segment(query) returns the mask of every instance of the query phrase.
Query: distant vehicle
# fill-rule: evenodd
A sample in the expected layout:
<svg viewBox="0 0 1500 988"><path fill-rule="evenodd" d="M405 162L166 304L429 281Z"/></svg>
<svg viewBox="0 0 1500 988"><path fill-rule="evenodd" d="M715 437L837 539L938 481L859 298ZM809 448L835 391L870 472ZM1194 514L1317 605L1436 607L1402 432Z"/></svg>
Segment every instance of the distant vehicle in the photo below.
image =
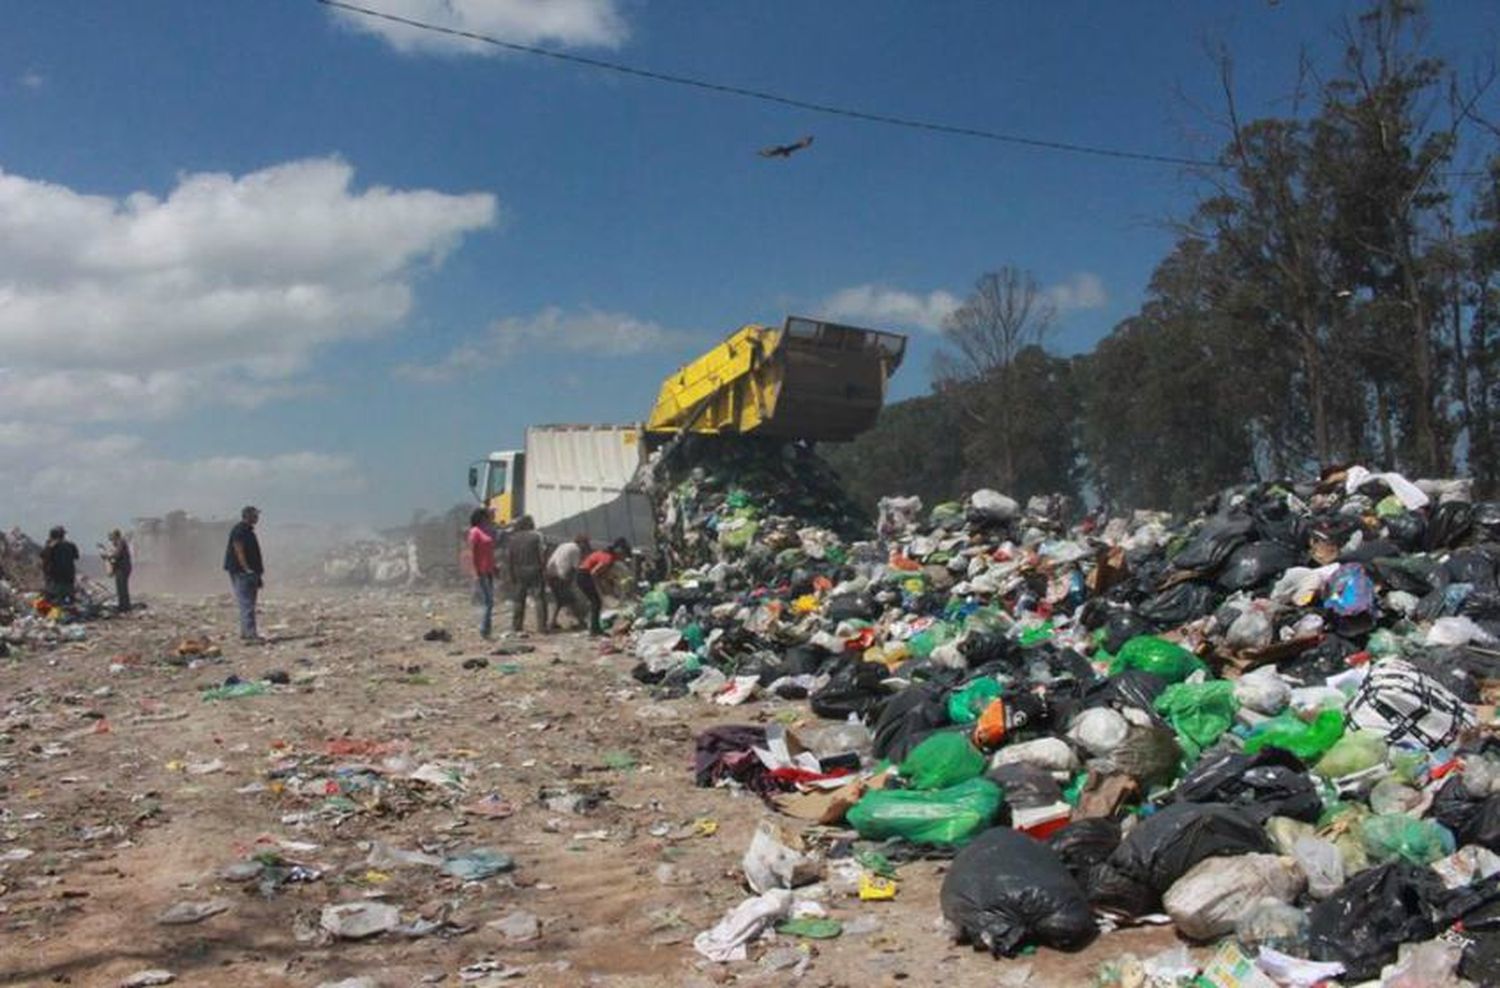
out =
<svg viewBox="0 0 1500 988"><path fill-rule="evenodd" d="M792 316L780 328L749 324L665 379L645 425L538 425L526 429L524 450L499 450L469 466L468 485L480 504L488 505L497 524L505 526L528 513L547 537L558 541L582 533L601 543L623 536L638 549L655 545L655 514L649 490L655 473L675 452L684 435L758 436L789 441L846 441L871 427L883 406L888 378L901 365L907 341L903 335Z"/></svg>

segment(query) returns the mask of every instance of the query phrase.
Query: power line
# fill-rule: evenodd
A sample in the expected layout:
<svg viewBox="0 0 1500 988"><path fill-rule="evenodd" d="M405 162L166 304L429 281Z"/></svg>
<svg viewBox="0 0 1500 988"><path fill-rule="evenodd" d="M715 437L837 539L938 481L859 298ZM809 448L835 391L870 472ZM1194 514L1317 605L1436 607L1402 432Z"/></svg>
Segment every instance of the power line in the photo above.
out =
<svg viewBox="0 0 1500 988"><path fill-rule="evenodd" d="M365 7L342 0L315 0L323 5L421 30L470 40L516 52L533 55L658 82L772 103L827 115L910 129L976 138L1024 147L1109 158L1196 167L1223 168L1228 166L1215 161L1042 139L970 127L914 119L815 102L761 90L723 84L504 40L478 33L417 20Z"/></svg>

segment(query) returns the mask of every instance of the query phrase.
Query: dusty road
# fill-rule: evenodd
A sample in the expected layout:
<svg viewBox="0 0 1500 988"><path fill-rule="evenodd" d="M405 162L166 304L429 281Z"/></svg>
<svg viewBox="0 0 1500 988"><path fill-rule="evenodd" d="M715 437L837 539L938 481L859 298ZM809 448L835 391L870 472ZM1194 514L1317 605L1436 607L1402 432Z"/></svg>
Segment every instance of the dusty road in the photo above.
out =
<svg viewBox="0 0 1500 988"><path fill-rule="evenodd" d="M903 864L896 902L830 899L829 912L849 927L841 938L814 942L779 937L736 965L708 965L691 949L691 939L744 897L738 863L764 810L757 799L692 787L692 738L708 724L807 718L806 705L773 701L725 710L692 698L654 703L627 674L632 662L575 633L486 644L474 633L465 594L270 592L261 626L276 640L261 647L236 642L229 598L147 598L149 610L90 625L88 641L0 660L0 985L118 985L144 969L168 969L181 985L313 986L364 975L377 984L675 985L791 982L795 949L812 955L799 982L806 985L1088 984L1101 961L1131 951L1146 956L1176 943L1170 930L1113 932L1079 956L1043 953L1000 963L950 944L940 928L937 898L942 862ZM323 907L338 902L386 903L399 909L400 929L363 940L334 939L318 927ZM479 848L512 855L515 869L471 882L444 872L442 864ZM261 694L206 701L201 692L233 675L252 683L276 671L290 680ZM206 636L223 649L219 657L178 656L182 641ZM175 926L160 922L173 906L216 914ZM451 631L450 642L421 640L435 626Z"/></svg>

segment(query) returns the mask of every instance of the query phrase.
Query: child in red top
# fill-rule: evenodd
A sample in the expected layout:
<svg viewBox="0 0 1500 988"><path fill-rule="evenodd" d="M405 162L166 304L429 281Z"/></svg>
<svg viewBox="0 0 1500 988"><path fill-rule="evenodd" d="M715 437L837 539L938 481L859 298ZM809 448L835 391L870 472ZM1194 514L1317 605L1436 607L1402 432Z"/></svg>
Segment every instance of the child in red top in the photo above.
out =
<svg viewBox="0 0 1500 988"><path fill-rule="evenodd" d="M586 556L579 565L577 573L577 586L589 602L590 616L590 634L602 635L602 599L598 586L598 581L603 573L618 561L627 557L631 551L628 543L622 538L612 543L609 548L595 551Z"/></svg>

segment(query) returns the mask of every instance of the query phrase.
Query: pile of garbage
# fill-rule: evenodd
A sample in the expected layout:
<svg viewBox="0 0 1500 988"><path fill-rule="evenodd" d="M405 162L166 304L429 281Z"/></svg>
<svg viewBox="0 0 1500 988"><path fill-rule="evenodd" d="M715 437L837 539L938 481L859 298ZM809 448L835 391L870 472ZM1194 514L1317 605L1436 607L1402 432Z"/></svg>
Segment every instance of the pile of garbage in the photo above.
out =
<svg viewBox="0 0 1500 988"><path fill-rule="evenodd" d="M746 958L748 946L793 924L826 920L829 889L866 899L895 898L902 860L952 856L940 901L954 938L1003 957L1035 945L1075 950L1114 927L1168 917L1185 940L1221 944L1206 970L1180 956L1176 974L1211 984L1304 984L1384 978L1387 985L1500 984L1500 754L1493 701L1500 692L1500 503L1473 502L1467 481L1420 481L1352 466L1309 482L1239 486L1214 496L1188 521L1151 512L1066 526L1058 499L1018 503L992 490L928 509L913 497L883 500L875 538L851 542L833 520L765 510L751 492L698 478L677 518L686 566L616 618L637 661L634 676L664 698L691 694L728 707L767 697L806 701L824 726L724 725L697 739L697 783L751 790L782 815L817 825L800 836L764 827L744 860L751 897L698 939L698 951L715 962Z"/></svg>
<svg viewBox="0 0 1500 988"><path fill-rule="evenodd" d="M321 563L321 582L342 586L393 586L410 585L423 579L415 540L396 540L364 539L342 544L327 553Z"/></svg>
<svg viewBox="0 0 1500 988"><path fill-rule="evenodd" d="M868 529L869 519L845 493L836 474L809 446L746 438L685 436L680 450L673 450L656 466L657 537L673 572L710 564L727 557L739 558L747 577L773 572L778 552L798 545L797 530L811 526L830 534L823 536L830 546L843 538L854 538Z"/></svg>
<svg viewBox="0 0 1500 988"><path fill-rule="evenodd" d="M9 623L24 604L23 595L29 591L39 591L42 587L42 576L40 566L40 555L41 547L16 527L9 532L0 531L0 623Z"/></svg>

